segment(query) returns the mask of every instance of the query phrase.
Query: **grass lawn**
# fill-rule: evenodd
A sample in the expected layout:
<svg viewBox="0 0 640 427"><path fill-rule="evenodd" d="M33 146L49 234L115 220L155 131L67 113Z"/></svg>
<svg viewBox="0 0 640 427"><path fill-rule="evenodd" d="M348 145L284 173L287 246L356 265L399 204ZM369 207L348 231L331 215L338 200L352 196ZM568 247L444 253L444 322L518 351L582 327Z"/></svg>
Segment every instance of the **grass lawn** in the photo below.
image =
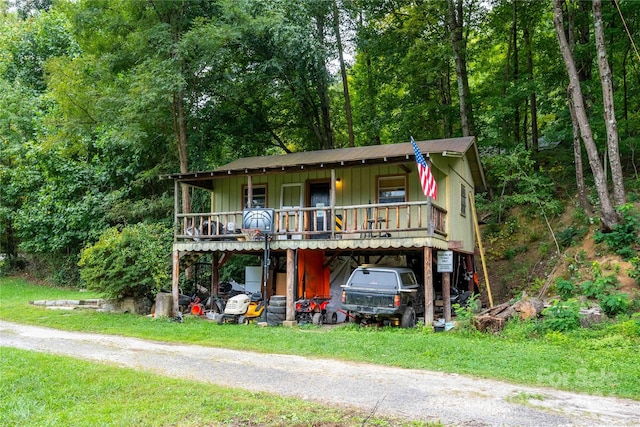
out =
<svg viewBox="0 0 640 427"><path fill-rule="evenodd" d="M243 391L206 384L168 378L134 370L77 360L72 358L6 348L1 348L0 367L0 425L15 426L173 426L355 426L363 425L369 415L358 411L323 406L302 400L276 396L265 393ZM441 425L373 417L366 422L373 426L416 426Z"/></svg>
<svg viewBox="0 0 640 427"><path fill-rule="evenodd" d="M29 300L44 299L76 299L97 297L91 294L33 285L20 278L0 278L0 319L21 323L47 326L60 329L123 335L163 341L179 342L247 350L367 362L401 367L445 371L594 394L619 396L640 400L640 318L606 326L598 330L567 333L547 333L533 339L527 332L531 325L521 325L500 336L461 331L442 333L433 333L421 327L409 330L394 328L364 328L348 325L331 328L305 327L296 328L220 325L204 319L188 316L183 323L128 314L108 314L82 310L63 311L28 305Z"/></svg>

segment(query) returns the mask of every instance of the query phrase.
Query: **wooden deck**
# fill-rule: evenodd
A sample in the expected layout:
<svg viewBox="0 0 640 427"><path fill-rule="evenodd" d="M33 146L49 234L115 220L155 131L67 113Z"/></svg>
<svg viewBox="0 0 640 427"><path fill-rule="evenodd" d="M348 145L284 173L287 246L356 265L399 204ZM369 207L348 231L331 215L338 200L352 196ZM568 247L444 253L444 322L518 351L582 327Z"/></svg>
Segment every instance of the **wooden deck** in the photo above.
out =
<svg viewBox="0 0 640 427"><path fill-rule="evenodd" d="M346 206L276 209L273 231L269 237L273 240L324 240L328 239L363 240L375 238L403 238L407 239L429 237L434 237L445 240L447 235L447 212L442 207L426 202L408 202L396 204L373 204ZM175 217L175 242L193 243L198 242L233 241L239 242L260 240L262 236L255 230L242 228L242 211L194 213L177 213Z"/></svg>

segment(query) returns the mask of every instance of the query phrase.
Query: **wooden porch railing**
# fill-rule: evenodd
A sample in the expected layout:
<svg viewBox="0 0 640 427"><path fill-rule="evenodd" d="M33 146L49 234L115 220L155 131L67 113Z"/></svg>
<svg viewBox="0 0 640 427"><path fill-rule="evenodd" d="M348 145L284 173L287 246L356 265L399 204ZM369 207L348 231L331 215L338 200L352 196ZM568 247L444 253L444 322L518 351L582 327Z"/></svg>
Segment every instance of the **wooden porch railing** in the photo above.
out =
<svg viewBox="0 0 640 427"><path fill-rule="evenodd" d="M425 202L408 202L395 204L374 204L328 207L309 207L275 209L274 239L315 239L348 238L361 239L375 237L393 237L394 233L402 233L402 236L410 236L412 232L429 232L429 222L427 215L429 204ZM187 240L196 241L203 240L234 240L250 234L250 230L242 230L242 211L228 212L177 214L176 241ZM431 214L432 232L445 237L447 211L431 203Z"/></svg>

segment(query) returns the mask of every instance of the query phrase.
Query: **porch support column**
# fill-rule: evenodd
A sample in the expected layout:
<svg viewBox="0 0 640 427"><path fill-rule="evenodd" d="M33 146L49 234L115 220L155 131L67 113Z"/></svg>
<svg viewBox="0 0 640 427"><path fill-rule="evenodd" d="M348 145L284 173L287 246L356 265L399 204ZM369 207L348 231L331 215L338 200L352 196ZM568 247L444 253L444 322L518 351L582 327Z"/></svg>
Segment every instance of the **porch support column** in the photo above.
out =
<svg viewBox="0 0 640 427"><path fill-rule="evenodd" d="M219 256L218 252L212 252L211 271L211 288L210 292L211 300L211 308L213 311L213 296L218 296L219 285L218 287L219 281Z"/></svg>
<svg viewBox="0 0 640 427"><path fill-rule="evenodd" d="M451 311L450 288L450 281L451 273L445 272L442 275L442 292L443 306L444 316L445 322L451 322Z"/></svg>
<svg viewBox="0 0 640 427"><path fill-rule="evenodd" d="M433 281L432 258L432 247L424 247L424 268L425 308L424 321L426 326L431 327L434 319L434 294Z"/></svg>
<svg viewBox="0 0 640 427"><path fill-rule="evenodd" d="M253 176L249 175L247 177L248 181L247 188L247 203L246 208L252 208L253 194L252 181L252 177Z"/></svg>
<svg viewBox="0 0 640 427"><path fill-rule="evenodd" d="M183 227L178 218L178 214L180 211L180 186L177 179L174 182L174 241L177 241L176 235L180 234L184 234Z"/></svg>
<svg viewBox="0 0 640 427"><path fill-rule="evenodd" d="M335 169L331 169L330 195L330 217L328 221L327 227L331 230L331 238L335 237L336 219L335 213L336 193L336 173Z"/></svg>
<svg viewBox="0 0 640 427"><path fill-rule="evenodd" d="M287 249L286 253L287 257L286 264L286 321L291 321L292 323L295 319L294 293L295 283L295 275L296 271L295 266L295 253L294 249Z"/></svg>
<svg viewBox="0 0 640 427"><path fill-rule="evenodd" d="M172 271L172 316L175 317L177 316L179 308L179 272L180 268L179 263L180 256L179 255L179 251L174 249L172 256L172 262L173 266Z"/></svg>

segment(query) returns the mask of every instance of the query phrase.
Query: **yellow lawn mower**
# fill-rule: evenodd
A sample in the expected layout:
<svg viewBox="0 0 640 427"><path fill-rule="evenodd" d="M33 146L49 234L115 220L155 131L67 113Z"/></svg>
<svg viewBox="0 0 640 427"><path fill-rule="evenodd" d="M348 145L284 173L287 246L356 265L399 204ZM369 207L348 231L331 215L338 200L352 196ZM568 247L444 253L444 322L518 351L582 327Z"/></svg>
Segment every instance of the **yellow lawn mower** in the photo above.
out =
<svg viewBox="0 0 640 427"><path fill-rule="evenodd" d="M217 316L217 323L221 325L225 323L243 324L247 324L261 316L265 306L260 292L257 292L250 295L244 294L240 294L230 298L227 302L223 313Z"/></svg>

